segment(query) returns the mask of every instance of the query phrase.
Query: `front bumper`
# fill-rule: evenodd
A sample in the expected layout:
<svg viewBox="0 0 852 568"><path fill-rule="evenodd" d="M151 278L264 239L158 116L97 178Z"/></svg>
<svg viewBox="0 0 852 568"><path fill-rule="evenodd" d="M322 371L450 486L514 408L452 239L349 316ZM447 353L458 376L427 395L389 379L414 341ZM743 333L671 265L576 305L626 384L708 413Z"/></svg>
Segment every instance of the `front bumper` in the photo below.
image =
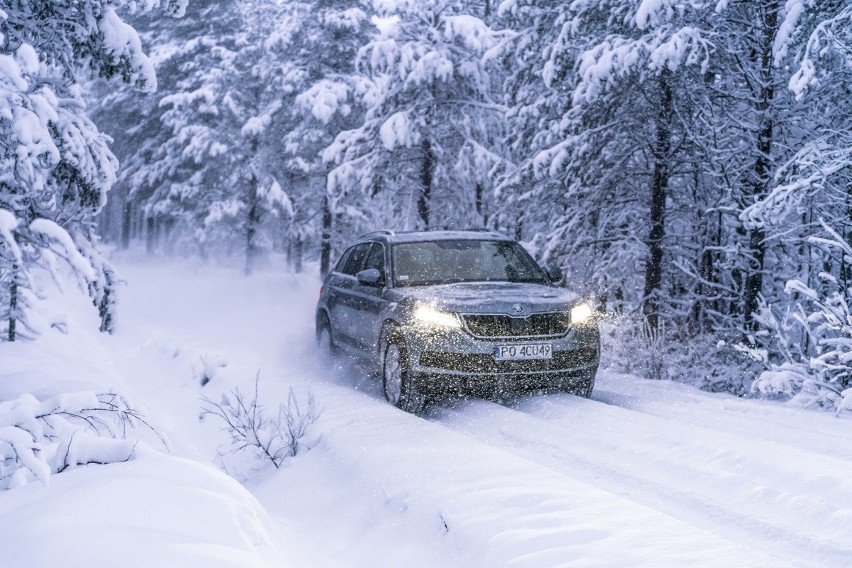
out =
<svg viewBox="0 0 852 568"><path fill-rule="evenodd" d="M419 391L429 396L450 395L484 395L496 393L549 389L569 390L578 382L594 376L599 363L599 334L596 326L572 327L567 334L557 337L477 338L463 330L425 330L413 326L404 331L411 375ZM494 352L497 346L512 343L549 343L552 347L552 360L495 361Z"/></svg>

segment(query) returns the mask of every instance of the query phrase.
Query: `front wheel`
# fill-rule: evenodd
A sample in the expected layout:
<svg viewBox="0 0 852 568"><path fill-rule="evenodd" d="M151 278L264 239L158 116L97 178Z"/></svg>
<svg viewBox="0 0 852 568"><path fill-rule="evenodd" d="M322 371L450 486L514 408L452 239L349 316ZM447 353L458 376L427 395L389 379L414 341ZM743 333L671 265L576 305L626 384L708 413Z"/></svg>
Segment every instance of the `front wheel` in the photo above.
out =
<svg viewBox="0 0 852 568"><path fill-rule="evenodd" d="M407 351L401 339L392 336L385 346L382 359L382 374L384 395L389 402L398 408L407 412L414 413L420 412L425 405L425 399L417 390L411 378L409 369Z"/></svg>
<svg viewBox="0 0 852 568"><path fill-rule="evenodd" d="M565 391L574 395L586 398L590 398L592 394L595 382L595 378L596 372L592 372L585 375L579 380L570 382L566 386Z"/></svg>

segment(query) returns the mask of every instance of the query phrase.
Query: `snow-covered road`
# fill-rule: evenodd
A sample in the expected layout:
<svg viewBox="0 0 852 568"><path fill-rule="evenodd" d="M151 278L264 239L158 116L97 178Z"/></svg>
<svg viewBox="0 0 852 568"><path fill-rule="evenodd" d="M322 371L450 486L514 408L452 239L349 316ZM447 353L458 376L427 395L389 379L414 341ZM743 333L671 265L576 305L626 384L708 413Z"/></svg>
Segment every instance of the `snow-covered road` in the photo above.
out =
<svg viewBox="0 0 852 568"><path fill-rule="evenodd" d="M198 423L199 395L215 398L232 387L251 388L259 371L262 402L274 408L292 386L301 397L310 389L324 410L317 427L321 440L313 450L290 460L281 470L262 474L247 485L288 536L280 549L292 566L533 567L568 566L849 567L852 563L852 421L773 402L705 393L688 386L602 372L591 401L569 395L527 396L500 403L476 400L435 404L421 417L404 414L382 401L377 383L357 363L319 360L313 352L313 310L318 286L313 279L269 271L244 280L229 269L145 263L119 266L129 284L123 292L119 334L104 341L111 360L92 369L122 375L127 388L181 454L209 460L224 437L209 421ZM213 381L201 388L202 358L213 370Z"/></svg>

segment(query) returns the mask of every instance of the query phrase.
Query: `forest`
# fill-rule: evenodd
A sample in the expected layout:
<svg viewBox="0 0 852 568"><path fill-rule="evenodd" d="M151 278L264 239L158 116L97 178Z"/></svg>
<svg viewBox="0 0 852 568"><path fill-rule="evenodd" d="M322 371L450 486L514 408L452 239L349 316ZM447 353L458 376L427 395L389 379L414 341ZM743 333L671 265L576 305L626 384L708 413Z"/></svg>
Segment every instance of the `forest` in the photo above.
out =
<svg viewBox="0 0 852 568"><path fill-rule="evenodd" d="M32 284L34 272L69 266L86 285L105 332L111 331L121 290L106 251L139 247L153 255L238 258L249 274L273 254L285 254L293 271L326 271L349 240L366 231L488 227L516 237L541 261L560 265L569 286L594 298L611 323L614 364L654 378L673 378L686 368L705 390L796 398L807 405L836 410L852 401L852 4L846 0L256 0L5 0L0 7L0 342L38 340L27 316L39 297Z"/></svg>

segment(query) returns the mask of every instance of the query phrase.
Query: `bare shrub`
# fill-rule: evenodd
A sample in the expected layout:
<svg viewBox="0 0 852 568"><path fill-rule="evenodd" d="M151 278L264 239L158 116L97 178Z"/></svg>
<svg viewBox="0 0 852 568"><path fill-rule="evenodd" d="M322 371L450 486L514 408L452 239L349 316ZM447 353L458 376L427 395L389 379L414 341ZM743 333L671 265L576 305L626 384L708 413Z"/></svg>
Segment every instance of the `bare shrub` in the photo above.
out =
<svg viewBox="0 0 852 568"><path fill-rule="evenodd" d="M658 329L652 330L640 315L607 315L601 323L603 365L609 369L655 380L669 380L693 384L710 392L730 392L739 396L751 396L751 381L756 364L736 348L738 338L732 338L727 341L712 333L686 335L679 331L676 325L669 321L662 322Z"/></svg>
<svg viewBox="0 0 852 568"><path fill-rule="evenodd" d="M222 429L228 433L230 440L228 444L220 446L216 462L233 477L246 478L257 472L263 463L269 463L279 469L285 460L313 447L317 440L311 436L311 427L318 419L321 413L310 391L306 403L300 403L291 387L288 393L287 402L279 405L276 414L270 417L265 414L265 407L259 403L258 386L259 378L256 378L254 391L251 397L246 396L237 387L224 394L218 404L203 396L202 419L210 414L225 424Z"/></svg>
<svg viewBox="0 0 852 568"><path fill-rule="evenodd" d="M604 363L606 367L619 371L637 375L647 379L660 380L670 378L668 360L669 352L672 348L665 332L665 327L662 323L657 329L651 329L644 317L612 314L607 316L601 324L603 352L607 354Z"/></svg>

